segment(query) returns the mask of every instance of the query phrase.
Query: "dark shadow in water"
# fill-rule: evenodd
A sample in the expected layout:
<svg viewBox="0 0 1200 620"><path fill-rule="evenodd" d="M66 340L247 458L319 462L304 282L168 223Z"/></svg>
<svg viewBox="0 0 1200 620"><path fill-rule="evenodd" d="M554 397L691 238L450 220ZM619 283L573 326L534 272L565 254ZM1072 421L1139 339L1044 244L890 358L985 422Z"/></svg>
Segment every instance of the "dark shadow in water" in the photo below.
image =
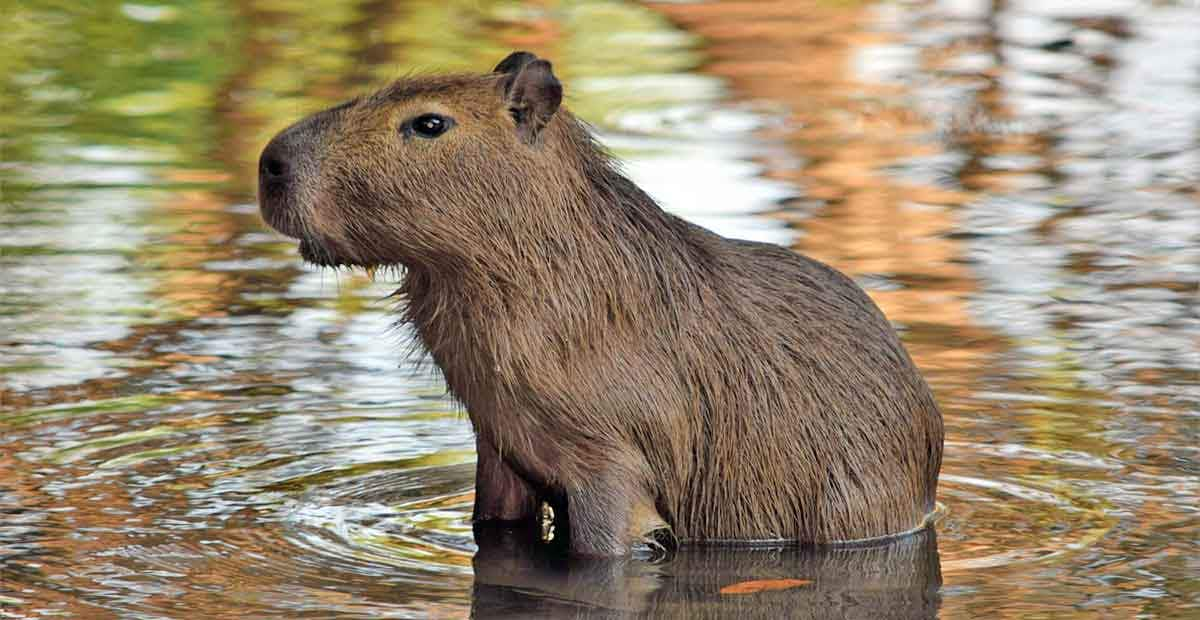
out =
<svg viewBox="0 0 1200 620"><path fill-rule="evenodd" d="M536 533L488 527L475 530L479 550L474 559L475 578L472 619L556 618L677 618L681 619L814 618L936 618L940 607L942 582L935 531L928 531L881 545L822 549L782 548L741 549L721 548L684 548L660 563L637 559L589 560L566 557L560 550L536 543ZM791 585L782 589L755 589Z"/></svg>

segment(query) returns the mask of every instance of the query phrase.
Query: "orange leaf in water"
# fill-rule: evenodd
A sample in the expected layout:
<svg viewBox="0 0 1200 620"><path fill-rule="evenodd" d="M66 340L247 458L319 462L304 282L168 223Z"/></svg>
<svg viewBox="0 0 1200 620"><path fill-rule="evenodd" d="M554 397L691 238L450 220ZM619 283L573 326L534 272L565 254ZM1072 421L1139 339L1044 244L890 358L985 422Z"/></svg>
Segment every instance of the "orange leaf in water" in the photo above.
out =
<svg viewBox="0 0 1200 620"><path fill-rule="evenodd" d="M774 590L779 590L803 586L811 584L812 580L800 579L775 579L771 580L752 580L735 583L724 587L719 590L722 595L731 594L748 594Z"/></svg>

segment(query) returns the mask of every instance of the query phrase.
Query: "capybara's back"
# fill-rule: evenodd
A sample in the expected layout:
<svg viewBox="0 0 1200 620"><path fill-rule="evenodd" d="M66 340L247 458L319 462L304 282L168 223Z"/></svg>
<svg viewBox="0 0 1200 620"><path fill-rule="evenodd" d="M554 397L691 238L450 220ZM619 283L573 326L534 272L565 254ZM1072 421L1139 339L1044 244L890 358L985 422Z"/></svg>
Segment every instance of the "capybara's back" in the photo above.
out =
<svg viewBox="0 0 1200 620"><path fill-rule="evenodd" d="M475 520L529 520L545 502L563 517L574 553L619 554L659 530L686 542L789 540L820 543L895 535L919 527L933 507L942 447L942 423L932 395L886 319L860 288L834 269L781 247L724 238L666 213L621 173L583 124L560 106L563 91L548 62L522 52L507 57L491 74L407 79L377 93L311 116L279 134L264 151L260 165L260 201L271 226L300 239L303 257L319 265L403 266L404 315L468 412L478 440Z"/></svg>

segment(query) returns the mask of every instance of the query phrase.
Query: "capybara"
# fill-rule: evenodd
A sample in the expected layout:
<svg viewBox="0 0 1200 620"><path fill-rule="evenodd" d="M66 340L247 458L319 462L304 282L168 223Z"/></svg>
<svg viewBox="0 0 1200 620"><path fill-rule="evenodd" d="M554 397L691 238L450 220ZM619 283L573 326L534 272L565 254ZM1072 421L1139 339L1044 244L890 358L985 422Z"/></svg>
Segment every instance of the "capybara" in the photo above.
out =
<svg viewBox="0 0 1200 620"><path fill-rule="evenodd" d="M441 370L452 394L465 406L477 438L475 521L535 519L543 501L562 514L571 552L582 555L623 555L637 542L661 538L666 529L680 543L780 540L827 543L891 536L921 527L933 507L944 438L940 413L931 392L884 315L852 280L825 264L775 245L725 238L666 212L625 176L583 123L561 106L563 89L547 61L521 51L504 58L492 73L409 78L303 119L273 138L260 157L260 207L267 223L299 241L302 257L320 266L401 267L402 315Z"/></svg>

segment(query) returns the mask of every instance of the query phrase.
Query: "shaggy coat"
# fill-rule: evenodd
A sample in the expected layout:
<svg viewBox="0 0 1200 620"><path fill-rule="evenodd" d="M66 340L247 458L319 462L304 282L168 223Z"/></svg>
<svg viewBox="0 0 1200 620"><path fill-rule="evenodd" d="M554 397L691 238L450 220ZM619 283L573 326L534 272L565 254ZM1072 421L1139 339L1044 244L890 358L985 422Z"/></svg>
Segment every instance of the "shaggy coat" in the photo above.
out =
<svg viewBox="0 0 1200 620"><path fill-rule="evenodd" d="M681 542L780 540L825 543L895 535L920 527L934 506L943 437L941 417L933 396L884 315L854 282L826 264L774 245L724 238L666 212L624 176L582 123L560 106L562 90L548 63L522 51L507 58L491 74L404 79L377 93L310 116L273 138L260 161L260 204L267 223L300 240L303 257L319 265L402 266L404 314L470 416L478 441L476 521L532 519L544 501L565 517L571 551L588 555L620 555L656 531L668 530Z"/></svg>

